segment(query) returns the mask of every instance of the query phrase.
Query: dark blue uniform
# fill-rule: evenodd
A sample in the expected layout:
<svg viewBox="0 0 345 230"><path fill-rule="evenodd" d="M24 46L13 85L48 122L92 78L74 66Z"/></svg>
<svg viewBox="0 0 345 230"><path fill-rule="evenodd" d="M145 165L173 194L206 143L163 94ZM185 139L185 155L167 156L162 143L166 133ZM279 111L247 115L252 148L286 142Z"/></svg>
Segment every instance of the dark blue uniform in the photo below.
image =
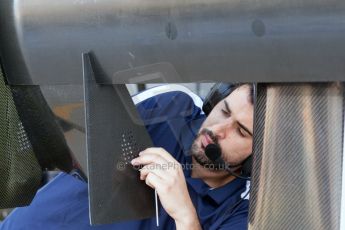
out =
<svg viewBox="0 0 345 230"><path fill-rule="evenodd" d="M203 229L247 229L248 201L242 195L247 194L248 184L245 180L237 179L219 188L212 189L200 179L190 178L190 171L191 158L188 154L189 149L205 117L200 109L187 94L179 92L169 92L145 100L137 105L138 110L156 147L162 147L174 156L183 166L190 196L197 211L200 222ZM61 173L49 183L39 190L30 206L15 209L0 226L0 229L42 229L46 230L51 229L57 230L66 229L100 229L104 230L113 229L175 229L174 220L160 207L160 226L156 227L156 218L134 221L129 221L107 225L89 226L88 192L86 183L68 174Z"/></svg>

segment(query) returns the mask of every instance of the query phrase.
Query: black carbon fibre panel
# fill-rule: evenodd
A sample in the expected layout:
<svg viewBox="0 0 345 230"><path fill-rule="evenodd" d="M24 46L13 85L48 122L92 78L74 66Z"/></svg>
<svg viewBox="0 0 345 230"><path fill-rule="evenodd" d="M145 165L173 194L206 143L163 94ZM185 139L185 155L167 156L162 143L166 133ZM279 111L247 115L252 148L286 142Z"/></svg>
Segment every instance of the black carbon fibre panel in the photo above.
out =
<svg viewBox="0 0 345 230"><path fill-rule="evenodd" d="M268 230L301 229L305 230L326 229L339 229L340 220L342 157L343 151L344 85L339 83L327 83L323 84L282 84L260 85L257 103L255 129L253 174L250 206L249 229Z"/></svg>
<svg viewBox="0 0 345 230"><path fill-rule="evenodd" d="M36 158L32 147L22 123L20 119L14 102L12 96L11 90L6 84L0 68L0 208L6 208L29 205L41 183L41 179L42 175L41 168Z"/></svg>
<svg viewBox="0 0 345 230"><path fill-rule="evenodd" d="M90 216L92 224L102 224L131 219L141 219L153 216L154 212L154 191L145 184L145 182L139 180L139 172L133 168L129 162L138 155L139 151L153 146L149 136L124 85L101 85L96 83L88 54L83 54L86 121L86 127L88 166L89 192Z"/></svg>

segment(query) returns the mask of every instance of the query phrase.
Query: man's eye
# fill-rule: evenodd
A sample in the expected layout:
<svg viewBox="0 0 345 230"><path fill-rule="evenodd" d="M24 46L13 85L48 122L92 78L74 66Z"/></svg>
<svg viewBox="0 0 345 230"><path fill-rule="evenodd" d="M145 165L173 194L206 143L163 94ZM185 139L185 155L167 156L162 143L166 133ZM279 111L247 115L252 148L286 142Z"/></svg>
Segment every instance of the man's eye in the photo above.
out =
<svg viewBox="0 0 345 230"><path fill-rule="evenodd" d="M227 111L223 109L222 108L222 113L226 116L230 116L230 113Z"/></svg>
<svg viewBox="0 0 345 230"><path fill-rule="evenodd" d="M245 137L246 137L246 135L244 131L240 128L239 127L238 131L240 135L240 136Z"/></svg>

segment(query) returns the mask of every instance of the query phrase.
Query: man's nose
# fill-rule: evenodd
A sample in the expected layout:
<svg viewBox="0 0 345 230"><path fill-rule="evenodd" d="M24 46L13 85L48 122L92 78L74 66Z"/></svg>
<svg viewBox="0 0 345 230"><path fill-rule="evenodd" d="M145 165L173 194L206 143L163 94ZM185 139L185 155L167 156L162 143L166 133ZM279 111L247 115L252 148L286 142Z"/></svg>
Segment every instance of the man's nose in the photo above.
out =
<svg viewBox="0 0 345 230"><path fill-rule="evenodd" d="M231 131L232 121L229 119L226 120L213 125L212 130L212 131L217 138L218 139L224 139L229 135L227 134Z"/></svg>

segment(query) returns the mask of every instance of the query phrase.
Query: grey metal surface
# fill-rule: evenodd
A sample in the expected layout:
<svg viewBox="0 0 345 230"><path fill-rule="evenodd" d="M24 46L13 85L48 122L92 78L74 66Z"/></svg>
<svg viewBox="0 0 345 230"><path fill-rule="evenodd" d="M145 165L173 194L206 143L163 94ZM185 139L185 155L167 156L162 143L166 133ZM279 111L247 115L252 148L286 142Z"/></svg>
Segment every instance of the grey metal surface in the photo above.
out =
<svg viewBox="0 0 345 230"><path fill-rule="evenodd" d="M92 50L99 66L99 70L105 76L104 81L110 81L119 72L138 67L142 68L159 63L166 63L172 66L179 75L180 79L157 79L157 82L227 81L272 82L345 80L345 47L343 43L345 36L345 1L341 0L275 0L213 0L164 1L144 0L140 1L100 0L30 0L2 0L0 4L0 50L1 60L10 84L81 84L80 54ZM114 79L118 83L130 83L130 77Z"/></svg>
<svg viewBox="0 0 345 230"><path fill-rule="evenodd" d="M88 54L83 54L85 102L86 138L88 162L90 220L92 224L103 224L132 219L141 219L153 216L154 212L154 193L152 189L146 185L144 181L139 181L139 171L134 169L130 163L131 160L138 155L140 151L153 145L144 125L139 116L128 92L125 85L101 85L97 83L97 75L94 76Z"/></svg>
<svg viewBox="0 0 345 230"><path fill-rule="evenodd" d="M257 102L254 150L253 176L250 205L249 224L249 230L301 229L305 230L326 229L337 230L340 226L341 197L342 179L342 164L344 123L344 84L271 84L267 86L267 92L265 86L261 85Z"/></svg>

